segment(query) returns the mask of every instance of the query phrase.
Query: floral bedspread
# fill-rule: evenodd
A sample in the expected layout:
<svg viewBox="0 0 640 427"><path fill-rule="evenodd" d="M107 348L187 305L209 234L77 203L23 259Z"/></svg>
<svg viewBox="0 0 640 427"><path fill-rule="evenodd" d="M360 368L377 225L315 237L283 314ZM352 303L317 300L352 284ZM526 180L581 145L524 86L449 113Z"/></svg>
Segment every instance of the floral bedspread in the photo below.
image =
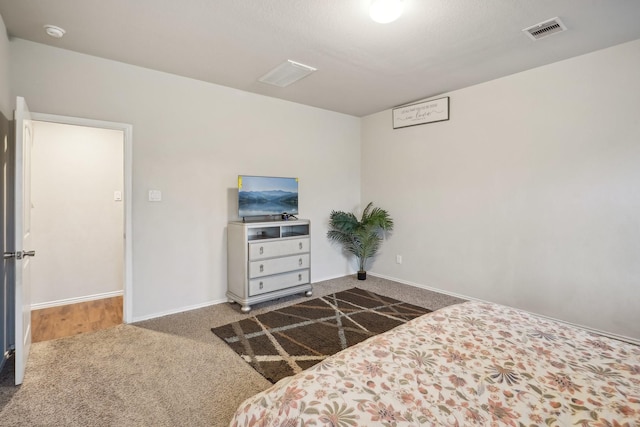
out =
<svg viewBox="0 0 640 427"><path fill-rule="evenodd" d="M231 426L454 426L472 425L491 426L640 426L640 347L605 337L503 306L477 302L467 302L433 312L347 349L301 373L282 380L269 389L245 401L238 409Z"/></svg>

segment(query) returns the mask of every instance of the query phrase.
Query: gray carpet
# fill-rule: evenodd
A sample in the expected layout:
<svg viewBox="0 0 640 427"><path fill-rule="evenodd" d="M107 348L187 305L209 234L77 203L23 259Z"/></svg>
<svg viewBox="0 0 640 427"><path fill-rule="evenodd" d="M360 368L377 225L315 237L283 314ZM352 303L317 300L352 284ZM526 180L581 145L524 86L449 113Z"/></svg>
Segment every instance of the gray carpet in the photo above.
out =
<svg viewBox="0 0 640 427"><path fill-rule="evenodd" d="M138 323L46 342L33 344L24 383L19 388L12 385L13 375L6 367L0 375L0 425L24 426L226 426L235 410L246 398L269 387L270 383L253 369L220 339L211 333L211 328L245 318L237 305L220 304L213 306ZM386 296L434 310L463 300L370 276L365 282L346 277L314 284L314 298L358 286ZM306 297L299 295L257 305L251 314L257 314L301 301Z"/></svg>

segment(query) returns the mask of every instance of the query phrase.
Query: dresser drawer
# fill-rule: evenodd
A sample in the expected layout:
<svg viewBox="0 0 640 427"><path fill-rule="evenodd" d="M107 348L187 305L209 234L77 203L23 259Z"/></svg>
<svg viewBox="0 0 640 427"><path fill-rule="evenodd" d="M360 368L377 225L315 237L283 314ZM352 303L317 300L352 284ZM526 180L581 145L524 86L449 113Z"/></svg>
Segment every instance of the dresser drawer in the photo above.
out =
<svg viewBox="0 0 640 427"><path fill-rule="evenodd" d="M249 243L249 260L255 260L296 254L309 252L310 241L308 237L300 238L267 242L259 242Z"/></svg>
<svg viewBox="0 0 640 427"><path fill-rule="evenodd" d="M310 262L310 258L309 253L291 256L257 261L253 261L249 263L249 278L253 278L282 273L300 269L309 268Z"/></svg>
<svg viewBox="0 0 640 427"><path fill-rule="evenodd" d="M279 290L298 285L309 283L310 279L309 269L298 271L260 278L253 279L249 281L249 296L253 296Z"/></svg>

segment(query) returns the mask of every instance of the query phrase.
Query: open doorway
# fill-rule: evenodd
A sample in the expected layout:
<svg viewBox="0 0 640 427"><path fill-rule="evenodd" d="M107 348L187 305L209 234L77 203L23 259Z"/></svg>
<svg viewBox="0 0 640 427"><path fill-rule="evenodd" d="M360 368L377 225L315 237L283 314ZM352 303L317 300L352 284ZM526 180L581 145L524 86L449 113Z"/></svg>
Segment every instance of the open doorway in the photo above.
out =
<svg viewBox="0 0 640 427"><path fill-rule="evenodd" d="M124 131L33 120L33 146L31 154L31 209L32 244L38 255L38 262L32 265L31 276L32 342L38 342L108 328L122 323L122 300L124 288L124 213L123 205L124 171Z"/></svg>
<svg viewBox="0 0 640 427"><path fill-rule="evenodd" d="M131 125L33 113L34 139L32 162L33 207L32 212L34 247L38 255L38 263L32 271L32 313L34 341L39 341L37 334L44 333L44 340L103 328L131 320L131 245L130 241L131 215ZM38 324L43 322L45 327L38 330Z"/></svg>

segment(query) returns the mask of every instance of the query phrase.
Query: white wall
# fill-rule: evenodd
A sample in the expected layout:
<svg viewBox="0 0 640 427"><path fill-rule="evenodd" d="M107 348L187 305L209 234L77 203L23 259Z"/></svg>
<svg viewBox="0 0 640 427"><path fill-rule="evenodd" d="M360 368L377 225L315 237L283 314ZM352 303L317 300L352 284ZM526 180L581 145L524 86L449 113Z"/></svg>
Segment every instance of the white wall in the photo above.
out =
<svg viewBox="0 0 640 427"><path fill-rule="evenodd" d="M9 69L9 42L5 25L1 15L0 18L0 111L6 118L11 119L13 118L12 103L10 96Z"/></svg>
<svg viewBox="0 0 640 427"><path fill-rule="evenodd" d="M312 220L312 282L340 276L353 271L342 256L326 239L326 224L331 209L352 209L359 203L360 181L360 122L358 118L85 55L22 40L10 41L12 95L24 95L32 111L133 124L133 304L134 318L140 319L226 300L226 223L236 216L235 196L238 174L296 176L300 178L300 216ZM162 190L163 202L147 202L147 194L150 189Z"/></svg>
<svg viewBox="0 0 640 427"><path fill-rule="evenodd" d="M362 203L372 200L389 210L396 221L396 230L371 270L378 274L463 295L502 303L619 335L640 339L640 73L640 40L446 94L452 103L450 121L392 130L389 110L362 119ZM403 254L403 265L395 264L395 254Z"/></svg>
<svg viewBox="0 0 640 427"><path fill-rule="evenodd" d="M8 232L12 224L10 211L12 206L9 202L13 194L9 180L12 172L11 168L13 152L9 148L9 134L10 120L13 116L11 109L9 77L9 44L4 23L0 15L0 157L2 168L0 175L0 187L2 194L0 201L0 244L3 253L11 248L9 241L12 236ZM14 325L12 304L13 300L13 292L11 287L13 272L13 261L4 260L0 260L0 353L4 354L11 344L15 342L13 338ZM0 369L5 361L3 357L0 361Z"/></svg>
<svg viewBox="0 0 640 427"><path fill-rule="evenodd" d="M123 202L114 200L114 191L123 192L123 131L93 128L63 124L34 121L34 144L32 152L32 199L33 207L31 221L33 236L32 245L37 254L37 262L31 263L31 299L33 304L43 304L114 293L123 290L124 232L124 217Z"/></svg>

